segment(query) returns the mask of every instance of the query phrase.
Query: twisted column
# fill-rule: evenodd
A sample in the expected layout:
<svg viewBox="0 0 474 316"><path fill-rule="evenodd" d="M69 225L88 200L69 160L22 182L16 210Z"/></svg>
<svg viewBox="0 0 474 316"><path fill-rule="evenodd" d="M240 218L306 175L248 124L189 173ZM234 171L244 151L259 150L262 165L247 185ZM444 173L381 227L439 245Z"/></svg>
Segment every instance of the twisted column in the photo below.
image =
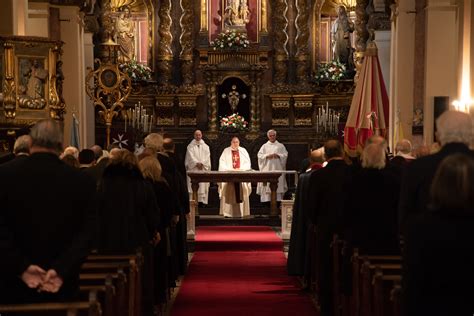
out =
<svg viewBox="0 0 474 316"><path fill-rule="evenodd" d="M297 49L295 56L296 62L296 78L298 82L303 83L307 83L308 81L309 67L308 63L309 55L309 47L308 43L310 34L308 24L309 17L308 0L296 0L297 18L296 16L295 23L297 33L295 40L296 49Z"/></svg>
<svg viewBox="0 0 474 316"><path fill-rule="evenodd" d="M189 85L194 82L193 59L193 37L194 25L193 4L193 0L181 0L180 5L182 10L182 14L180 19L181 33L180 40L181 50L180 54L181 66L181 72L183 80L183 85Z"/></svg>
<svg viewBox="0 0 474 316"><path fill-rule="evenodd" d="M275 4L274 11L273 19L274 23L274 34L275 38L274 45L275 52L274 59L274 84L284 84L286 81L288 73L288 68L287 64L288 56L288 51L286 47L288 42L288 35L287 31L288 25L288 21L286 15L288 8L286 0L277 0L273 3Z"/></svg>
<svg viewBox="0 0 474 316"><path fill-rule="evenodd" d="M157 57L158 61L157 66L159 75L158 79L161 84L166 84L170 83L172 71L171 64L173 56L171 45L173 38L171 32L171 26L172 22L170 12L171 14L171 7L172 3L171 0L162 0L161 3L158 14L160 22L158 32L160 37L160 41L158 51L158 55Z"/></svg>

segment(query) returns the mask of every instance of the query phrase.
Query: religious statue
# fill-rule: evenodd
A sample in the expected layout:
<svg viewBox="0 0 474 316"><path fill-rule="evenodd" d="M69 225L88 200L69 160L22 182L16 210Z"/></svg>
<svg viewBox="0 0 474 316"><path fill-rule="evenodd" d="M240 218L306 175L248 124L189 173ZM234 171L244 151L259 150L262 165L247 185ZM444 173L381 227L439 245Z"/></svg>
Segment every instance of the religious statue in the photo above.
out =
<svg viewBox="0 0 474 316"><path fill-rule="evenodd" d="M224 7L224 25L227 27L239 27L243 28L250 20L250 11L248 5L247 0L226 0L226 3Z"/></svg>
<svg viewBox="0 0 474 316"><path fill-rule="evenodd" d="M338 61L346 65L348 69L353 69L354 66L352 57L354 49L351 44L350 33L354 32L354 23L348 18L346 10L344 6L338 6L338 18L335 20L331 30L332 46L333 55L333 59Z"/></svg>
<svg viewBox="0 0 474 316"><path fill-rule="evenodd" d="M116 23L116 41L120 46L119 50L120 50L119 62L123 63L134 59L134 55L135 51L134 46L134 23L132 19L129 7L125 6L120 14L117 18Z"/></svg>
<svg viewBox="0 0 474 316"><path fill-rule="evenodd" d="M28 73L26 74L28 77L27 89L26 93L29 97L33 99L40 98L44 97L44 82L48 76L48 72L39 64L38 60L34 60L32 65Z"/></svg>
<svg viewBox="0 0 474 316"><path fill-rule="evenodd" d="M31 62L30 67L26 71L22 71L26 81L24 81L25 84L20 86L20 91L21 95L19 98L19 104L21 108L39 109L43 108L46 104L45 95L45 83L48 77L48 71L44 69L42 64L36 59Z"/></svg>
<svg viewBox="0 0 474 316"><path fill-rule="evenodd" d="M232 112L236 112L238 104L241 98L244 99L247 97L246 94L244 94L240 95L240 94L236 89L236 85L232 85L232 89L228 94L227 96L224 92L224 94L222 94L222 98L228 98L229 104L232 110Z"/></svg>

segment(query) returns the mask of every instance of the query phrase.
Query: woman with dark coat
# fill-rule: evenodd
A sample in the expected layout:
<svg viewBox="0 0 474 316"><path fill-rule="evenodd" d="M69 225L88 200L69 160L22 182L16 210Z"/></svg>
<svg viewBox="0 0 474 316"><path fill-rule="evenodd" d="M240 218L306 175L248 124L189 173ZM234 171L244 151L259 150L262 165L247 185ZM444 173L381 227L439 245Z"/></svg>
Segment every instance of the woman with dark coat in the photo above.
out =
<svg viewBox="0 0 474 316"><path fill-rule="evenodd" d="M408 221L404 231L405 242L403 255L402 296L403 315L472 315L474 311L474 168L474 159L464 154L453 154L444 159L438 168L431 186L431 201L430 210Z"/></svg>
<svg viewBox="0 0 474 316"><path fill-rule="evenodd" d="M143 274L143 293L142 297L143 309L143 315L153 315L152 250L153 245L159 241L160 215L154 191L150 183L144 179L138 165L137 158L130 152L126 150L121 150L113 158L105 169L102 180L98 188L99 202L99 230L98 249L100 254L134 254L140 248L144 257Z"/></svg>
<svg viewBox="0 0 474 316"><path fill-rule="evenodd" d="M160 243L155 247L154 254L155 289L155 303L162 304L166 302L166 295L169 283L170 258L172 257L170 241L170 227L172 223L173 210L177 208L177 202L166 180L161 176L162 172L161 165L155 156L148 156L139 161L139 165L144 177L152 184L157 201L159 206L161 219L160 224L159 231L161 238Z"/></svg>

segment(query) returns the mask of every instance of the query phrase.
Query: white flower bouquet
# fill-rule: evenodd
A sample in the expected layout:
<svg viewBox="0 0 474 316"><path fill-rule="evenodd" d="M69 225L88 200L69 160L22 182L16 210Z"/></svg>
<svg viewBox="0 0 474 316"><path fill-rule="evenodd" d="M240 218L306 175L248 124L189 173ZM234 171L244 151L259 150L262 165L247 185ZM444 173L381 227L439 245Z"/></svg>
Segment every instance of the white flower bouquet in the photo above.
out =
<svg viewBox="0 0 474 316"><path fill-rule="evenodd" d="M328 63L322 63L318 64L318 68L317 72L315 76L316 81L324 80L328 80L337 81L343 79L346 75L346 66L342 63L336 60L334 60Z"/></svg>
<svg viewBox="0 0 474 316"><path fill-rule="evenodd" d="M151 80L152 75L152 71L151 68L146 65L139 63L134 59L131 60L125 63L120 64L119 67L121 71L128 74L128 75L132 81L142 81Z"/></svg>
<svg viewBox="0 0 474 316"><path fill-rule="evenodd" d="M226 30L218 35L215 40L210 42L210 46L215 50L219 50L230 49L238 50L244 48L248 48L250 45L250 41L249 41L246 33L241 32L234 30Z"/></svg>

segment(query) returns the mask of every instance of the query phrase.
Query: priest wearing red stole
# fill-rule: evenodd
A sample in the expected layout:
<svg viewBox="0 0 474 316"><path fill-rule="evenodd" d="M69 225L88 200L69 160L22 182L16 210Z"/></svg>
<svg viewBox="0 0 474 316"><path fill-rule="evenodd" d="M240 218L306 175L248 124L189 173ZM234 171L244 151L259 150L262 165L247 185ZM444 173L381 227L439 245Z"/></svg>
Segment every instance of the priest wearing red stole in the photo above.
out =
<svg viewBox="0 0 474 316"><path fill-rule="evenodd" d="M250 215L249 198L251 191L251 183L237 183L221 183L219 186L219 195L221 199L220 206L220 214L226 217L242 217ZM224 149L219 160L219 171L246 171L251 170L251 163L249 155L246 149L239 146L240 142L238 137L232 137L231 146Z"/></svg>

